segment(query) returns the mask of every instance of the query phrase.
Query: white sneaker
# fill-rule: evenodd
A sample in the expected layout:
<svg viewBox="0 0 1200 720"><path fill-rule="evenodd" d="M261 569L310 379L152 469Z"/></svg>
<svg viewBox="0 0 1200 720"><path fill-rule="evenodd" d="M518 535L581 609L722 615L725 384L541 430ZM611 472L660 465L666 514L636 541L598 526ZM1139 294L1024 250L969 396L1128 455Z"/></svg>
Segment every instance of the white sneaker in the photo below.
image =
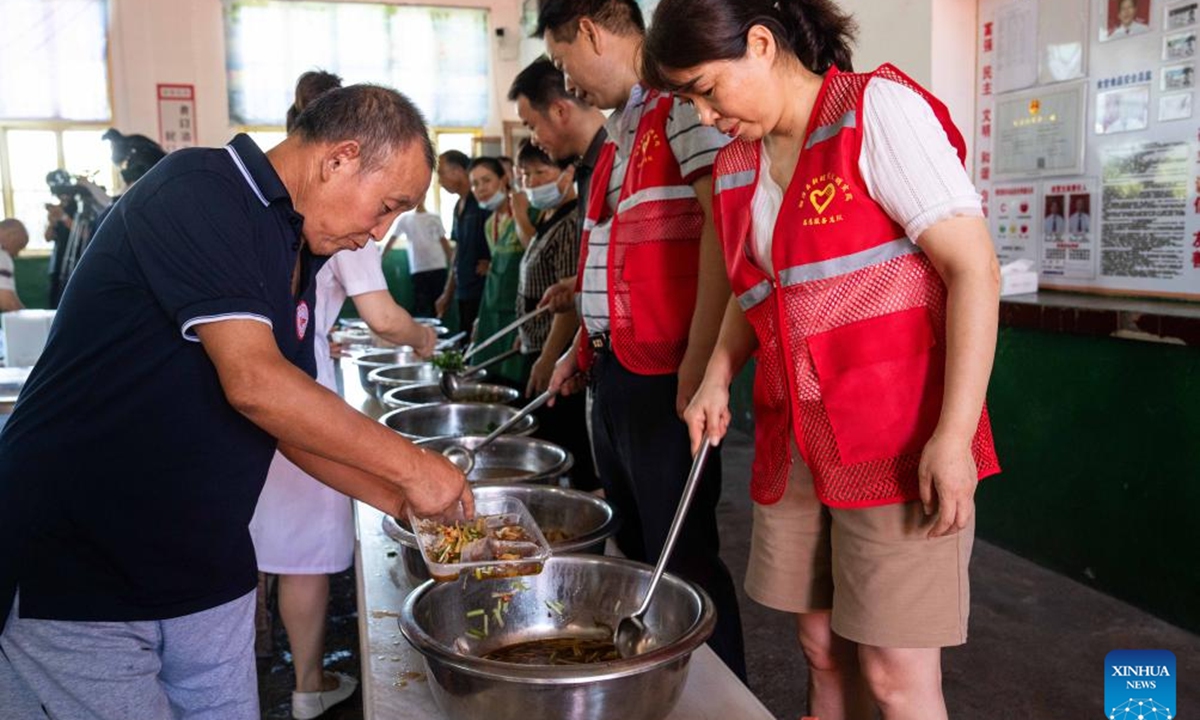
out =
<svg viewBox="0 0 1200 720"><path fill-rule="evenodd" d="M326 674L338 679L338 685L334 689L325 691L305 692L293 691L292 696L292 717L296 720L311 720L318 717L330 708L350 697L358 687L358 680L350 676L340 673L334 672Z"/></svg>

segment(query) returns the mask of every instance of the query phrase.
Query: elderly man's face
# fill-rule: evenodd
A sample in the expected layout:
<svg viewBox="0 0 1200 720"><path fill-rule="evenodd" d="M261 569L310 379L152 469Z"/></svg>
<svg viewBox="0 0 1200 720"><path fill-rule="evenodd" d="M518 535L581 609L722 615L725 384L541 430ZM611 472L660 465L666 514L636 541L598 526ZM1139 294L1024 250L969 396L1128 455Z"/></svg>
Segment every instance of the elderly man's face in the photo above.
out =
<svg viewBox="0 0 1200 720"><path fill-rule="evenodd" d="M363 172L356 152L348 154L332 152L323 159L319 178L311 196L303 208L297 208L304 216L303 236L313 254L330 255L342 249L360 249L369 241L383 238L398 215L414 208L426 193L432 174L419 143L412 142L385 160L379 167Z"/></svg>

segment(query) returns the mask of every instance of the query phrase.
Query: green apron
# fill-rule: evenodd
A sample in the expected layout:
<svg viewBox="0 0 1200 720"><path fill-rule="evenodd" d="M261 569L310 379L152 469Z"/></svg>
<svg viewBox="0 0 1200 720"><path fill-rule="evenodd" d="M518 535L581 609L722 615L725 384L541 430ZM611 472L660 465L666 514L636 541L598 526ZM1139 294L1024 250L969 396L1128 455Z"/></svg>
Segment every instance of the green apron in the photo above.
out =
<svg viewBox="0 0 1200 720"><path fill-rule="evenodd" d="M521 261L524 251L519 239L515 222L510 215L500 216L495 212L485 223L485 233L491 254L491 263L484 287L475 338L482 341L516 319L517 292ZM497 380L521 387L526 380L522 359L520 353L488 369L489 380ZM481 363L514 347L518 331L512 330L502 339L489 346L471 358L469 364Z"/></svg>

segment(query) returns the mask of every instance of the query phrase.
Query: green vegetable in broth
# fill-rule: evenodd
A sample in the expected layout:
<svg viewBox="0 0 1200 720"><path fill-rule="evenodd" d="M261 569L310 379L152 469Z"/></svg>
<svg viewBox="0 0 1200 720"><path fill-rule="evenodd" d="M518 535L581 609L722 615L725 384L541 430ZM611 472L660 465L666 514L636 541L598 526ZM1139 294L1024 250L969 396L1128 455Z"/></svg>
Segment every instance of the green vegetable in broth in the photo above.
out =
<svg viewBox="0 0 1200 720"><path fill-rule="evenodd" d="M462 352L457 350L446 350L436 354L432 359L432 364L436 367L444 371L453 372L457 372L461 371L465 368L465 364Z"/></svg>

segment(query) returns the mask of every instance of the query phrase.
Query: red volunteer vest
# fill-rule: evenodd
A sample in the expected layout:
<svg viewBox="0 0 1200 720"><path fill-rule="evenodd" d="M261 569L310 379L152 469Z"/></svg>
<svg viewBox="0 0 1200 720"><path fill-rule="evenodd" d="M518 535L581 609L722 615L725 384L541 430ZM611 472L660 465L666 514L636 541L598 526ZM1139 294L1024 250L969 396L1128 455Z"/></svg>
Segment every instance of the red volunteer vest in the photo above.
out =
<svg viewBox="0 0 1200 720"><path fill-rule="evenodd" d="M854 508L918 500L917 471L921 453L936 426L942 406L945 368L946 287L932 265L901 227L870 198L857 166L862 142L862 98L868 82L876 76L899 82L918 92L930 104L962 159L966 148L944 105L895 68L886 64L868 75L829 71L816 102L803 148L775 225L772 258L776 276L768 277L752 259L751 203L759 177L761 142L733 142L719 153L714 168L714 215L733 289L759 341L755 382L756 446L751 488L753 500L766 505L778 501L786 487L793 438L814 476L817 495L826 506ZM999 472L987 411L983 410L971 449L981 478Z"/></svg>
<svg viewBox="0 0 1200 720"><path fill-rule="evenodd" d="M700 238L704 221L703 211L690 184L683 181L681 170L669 144L665 129L674 98L670 94L648 91L614 217L605 201L618 145L611 138L603 147L591 181L580 255L577 289L581 291L591 229L612 217L607 261L611 344L623 367L642 375L656 375L676 373L686 350L697 290ZM594 352L583 337L579 349L579 368L588 369Z"/></svg>

